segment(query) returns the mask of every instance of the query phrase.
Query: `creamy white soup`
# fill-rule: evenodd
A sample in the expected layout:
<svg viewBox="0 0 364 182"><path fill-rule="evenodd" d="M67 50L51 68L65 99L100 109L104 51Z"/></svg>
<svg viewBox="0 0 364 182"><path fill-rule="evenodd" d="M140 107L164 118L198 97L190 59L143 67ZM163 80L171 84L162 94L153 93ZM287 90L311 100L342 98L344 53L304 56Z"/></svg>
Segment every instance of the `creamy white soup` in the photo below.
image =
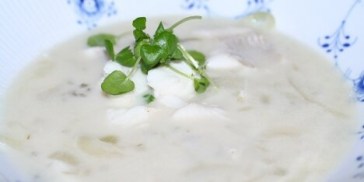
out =
<svg viewBox="0 0 364 182"><path fill-rule="evenodd" d="M207 19L187 22L174 30L184 48L200 50L206 57L206 71L212 82L204 93L196 94L192 81L163 66L149 71L147 76L138 69L132 77L136 88L129 93L113 96L104 93L99 86L106 75L116 70L127 72L131 69L109 60L103 47L90 48L86 46L87 35L78 37L43 54L19 76L8 93L5 111L5 121L0 126L0 138L1 148L24 174L31 176L30 181L39 182L205 182L267 182L275 181L294 182L307 181L311 182L324 181L329 173L338 165L353 142L357 122L355 118L355 105L349 88L340 75L325 58L297 42L269 28L258 29L245 25L244 21L214 20ZM133 43L132 27L129 22L97 31L117 33L124 32L117 44L118 49ZM170 65L192 75L191 69L183 62L176 61ZM151 92L156 99L148 105L142 96ZM154 30L158 24L158 20L148 21L148 31ZM169 27L173 21L168 19L163 22Z"/></svg>

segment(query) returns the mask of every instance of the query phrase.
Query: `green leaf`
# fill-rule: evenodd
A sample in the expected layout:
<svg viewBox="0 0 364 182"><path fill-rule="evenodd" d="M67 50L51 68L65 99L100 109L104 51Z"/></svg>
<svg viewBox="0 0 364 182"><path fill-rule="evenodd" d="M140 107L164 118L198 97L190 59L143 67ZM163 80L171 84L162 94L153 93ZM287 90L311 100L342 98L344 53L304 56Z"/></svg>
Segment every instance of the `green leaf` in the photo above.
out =
<svg viewBox="0 0 364 182"><path fill-rule="evenodd" d="M147 74L148 74L148 71L153 68L149 68L145 65L146 64L142 62L140 66L142 73Z"/></svg>
<svg viewBox="0 0 364 182"><path fill-rule="evenodd" d="M114 71L106 77L101 85L102 90L106 93L112 95L118 95L123 94L129 92L133 90L135 86L133 81L132 81L128 78L126 76L123 72L119 71Z"/></svg>
<svg viewBox="0 0 364 182"><path fill-rule="evenodd" d="M161 33L165 31L165 30L164 26L162 22L160 22L158 26L158 27L155 32L154 37L156 37Z"/></svg>
<svg viewBox="0 0 364 182"><path fill-rule="evenodd" d="M148 70L156 66L160 61L160 59L162 55L163 51L160 46L156 45L152 45L146 44L142 46L141 47L140 52L142 60L142 61L145 65Z"/></svg>
<svg viewBox="0 0 364 182"><path fill-rule="evenodd" d="M101 34L97 34L89 37L87 41L87 45L91 47L95 47L99 46L101 47L105 46L105 40L109 40L112 44L116 44L117 40L117 37L115 35L103 33L99 33Z"/></svg>
<svg viewBox="0 0 364 182"><path fill-rule="evenodd" d="M210 83L208 79L204 77L200 77L202 78L195 78L194 81L194 88L197 93L202 93L206 91Z"/></svg>
<svg viewBox="0 0 364 182"><path fill-rule="evenodd" d="M108 40L104 40L106 41L104 42L107 54L111 60L114 60L115 58L114 47L112 42Z"/></svg>
<svg viewBox="0 0 364 182"><path fill-rule="evenodd" d="M181 51L178 49L177 48L173 54L172 53L171 59L174 60L182 60L183 59L183 55Z"/></svg>
<svg viewBox="0 0 364 182"><path fill-rule="evenodd" d="M148 104L154 101L155 99L154 95L152 94L146 94L144 95L143 96L143 97L146 103Z"/></svg>
<svg viewBox="0 0 364 182"><path fill-rule="evenodd" d="M198 63L200 67L201 67L205 66L206 60L206 59L205 55L201 52L194 50L189 50L188 52Z"/></svg>
<svg viewBox="0 0 364 182"><path fill-rule="evenodd" d="M143 30L135 29L133 32L134 37L136 41L137 42L138 42L144 39L149 39L149 35L142 31Z"/></svg>
<svg viewBox="0 0 364 182"><path fill-rule="evenodd" d="M177 38L172 32L168 31L164 31L160 33L154 39L154 44L159 46L162 48L163 52L162 57L163 59L167 59L168 57L172 57L173 53L177 50L177 46L178 40Z"/></svg>
<svg viewBox="0 0 364 182"><path fill-rule="evenodd" d="M137 58L141 57L140 52L141 47L146 44L149 44L149 41L144 39L144 40L137 42L134 49L134 54L136 58Z"/></svg>
<svg viewBox="0 0 364 182"><path fill-rule="evenodd" d="M116 55L115 60L120 64L127 67L132 67L134 66L136 62L136 58L135 57L129 46L123 49Z"/></svg>
<svg viewBox="0 0 364 182"><path fill-rule="evenodd" d="M144 30L146 27L146 17L139 17L135 19L134 19L132 23L133 27L138 30Z"/></svg>

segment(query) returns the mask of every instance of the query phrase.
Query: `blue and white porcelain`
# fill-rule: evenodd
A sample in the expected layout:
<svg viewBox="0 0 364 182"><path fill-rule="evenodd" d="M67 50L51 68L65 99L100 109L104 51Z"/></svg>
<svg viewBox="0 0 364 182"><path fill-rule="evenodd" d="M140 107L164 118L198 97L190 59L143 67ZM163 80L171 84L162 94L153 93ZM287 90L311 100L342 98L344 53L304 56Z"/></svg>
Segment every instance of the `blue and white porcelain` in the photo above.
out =
<svg viewBox="0 0 364 182"><path fill-rule="evenodd" d="M125 20L130 20L138 16L153 16L199 14L205 16L238 19L255 12L271 12L276 19L276 26L278 30L296 38L327 56L348 81L352 84L352 88L356 94L356 99L360 107L364 111L364 1L360 0L297 0L293 1L273 0L152 0L61 0L53 1L49 0L23 1L1 0L0 5L0 123L2 108L6 107L3 103L4 93L15 76L38 55L49 48L80 33L102 26ZM364 182L364 113L359 118L363 122L363 126L357 129L357 141L350 153L328 180L334 182ZM7 180L15 181L21 178L16 170L7 165L6 158L0 153L0 182Z"/></svg>

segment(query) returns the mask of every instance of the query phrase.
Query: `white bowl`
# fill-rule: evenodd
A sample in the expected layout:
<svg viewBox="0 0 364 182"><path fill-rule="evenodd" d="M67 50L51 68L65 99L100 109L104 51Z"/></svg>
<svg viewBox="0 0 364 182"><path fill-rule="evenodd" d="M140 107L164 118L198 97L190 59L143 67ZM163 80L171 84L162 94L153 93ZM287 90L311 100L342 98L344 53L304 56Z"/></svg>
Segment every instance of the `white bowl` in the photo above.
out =
<svg viewBox="0 0 364 182"><path fill-rule="evenodd" d="M173 1L169 0L70 0L53 1L49 0L29 1L18 1L2 0L0 4L0 116L3 106L4 93L15 76L41 52L71 37L86 31L115 22L132 19L138 16L153 16L199 14L205 16L225 17L234 19L238 19L250 13L260 11L272 13L276 19L276 25L277 29L307 44L328 57L351 83L356 94L356 98L360 108L364 109L364 25L363 21L364 13L364 3L360 0L342 1L336 0L332 1L328 0L315 1L311 0L280 1L266 0L177 0ZM352 181L364 181L364 126L357 129L357 142L346 159L330 176L329 181L347 182ZM13 181L21 178L14 169L8 166L6 160L0 151L0 181L8 180ZM364 122L364 114L359 118Z"/></svg>

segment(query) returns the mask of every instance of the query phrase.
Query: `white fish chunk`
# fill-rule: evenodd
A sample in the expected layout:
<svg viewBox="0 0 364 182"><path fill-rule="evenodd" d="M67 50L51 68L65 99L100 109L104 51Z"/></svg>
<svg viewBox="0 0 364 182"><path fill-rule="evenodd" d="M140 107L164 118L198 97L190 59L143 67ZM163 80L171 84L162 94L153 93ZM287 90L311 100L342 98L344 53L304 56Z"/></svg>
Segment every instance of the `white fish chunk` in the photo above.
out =
<svg viewBox="0 0 364 182"><path fill-rule="evenodd" d="M135 89L134 92L139 95L142 94L146 93L149 89L147 82L147 79L145 74L140 71L142 70L137 70L132 76L131 78L133 81L135 85Z"/></svg>
<svg viewBox="0 0 364 182"><path fill-rule="evenodd" d="M157 99L156 102L157 102L163 105L164 106L171 108L178 109L176 108L180 108L186 105L187 103L178 97L174 96L166 95L168 96L163 96Z"/></svg>
<svg viewBox="0 0 364 182"><path fill-rule="evenodd" d="M125 94L114 96L109 96L110 102L111 100L111 105L117 107L133 107L133 106L142 104L142 95L147 92L149 88L147 84L146 76L139 70L138 70L132 75L131 80L135 83L135 87L133 91ZM110 60L105 64L104 69L104 76L101 81L100 79L100 85L106 76L116 70L121 71L127 74L131 71L131 68L129 68L122 66L118 63Z"/></svg>
<svg viewBox="0 0 364 182"><path fill-rule="evenodd" d="M116 109L125 108L129 108L133 107L137 105L141 105L141 99L137 97L139 96L133 92L128 92L130 93L127 93L120 95L113 96L109 95L107 97L108 101L108 105L113 108L118 108ZM142 97L141 95L140 97Z"/></svg>
<svg viewBox="0 0 364 182"><path fill-rule="evenodd" d="M124 72L125 73L129 71L130 69L131 68L124 67L118 63L114 61L110 60L108 61L107 61L105 65L103 71L104 69L104 74L106 75L112 73L112 72L117 70L120 71Z"/></svg>
<svg viewBox="0 0 364 182"><path fill-rule="evenodd" d="M166 96L175 96L181 99L186 100L191 98L195 96L195 93L193 85L193 81L178 74L174 72L166 67L161 67L149 71L147 78L147 84L154 89L154 94L157 99ZM191 69L184 63L180 62L181 63L174 63L170 65L175 68L189 75L193 73Z"/></svg>
<svg viewBox="0 0 364 182"><path fill-rule="evenodd" d="M224 45L220 51L227 53L239 60L243 64L247 66L254 67L262 67L277 63L282 61L282 56L277 52L269 39L263 35L255 32L251 32L246 34L234 36L226 37L220 40Z"/></svg>
<svg viewBox="0 0 364 182"><path fill-rule="evenodd" d="M133 92L137 93L139 94L147 91L148 89L146 77L140 70L138 70L131 76L131 80L134 82L135 86L135 90ZM121 71L125 74L128 74L131 70L131 68L129 68L122 66L118 63L110 60L110 61L107 62L104 67L104 72L105 76L111 73L116 70Z"/></svg>
<svg viewBox="0 0 364 182"><path fill-rule="evenodd" d="M225 70L238 69L242 67L242 64L235 58L230 55L226 54L216 54L218 55L211 56L207 61L207 69L210 70Z"/></svg>
<svg viewBox="0 0 364 182"><path fill-rule="evenodd" d="M180 109L179 109L173 114L172 118L176 120L185 120L183 121L190 120L197 120L195 119L204 120L225 120L229 119L225 116L225 112L224 110L217 107L205 106L199 104L193 103L190 104Z"/></svg>
<svg viewBox="0 0 364 182"><path fill-rule="evenodd" d="M110 123L122 126L131 126L135 125L140 124L147 121L151 116L153 114L156 112L156 109L144 106L136 106L129 109L109 109L107 112L107 116Z"/></svg>
<svg viewBox="0 0 364 182"><path fill-rule="evenodd" d="M88 58L94 59L95 58L99 58L106 57L105 54L105 49L102 47L91 47L86 49L82 51L83 55L87 57Z"/></svg>

